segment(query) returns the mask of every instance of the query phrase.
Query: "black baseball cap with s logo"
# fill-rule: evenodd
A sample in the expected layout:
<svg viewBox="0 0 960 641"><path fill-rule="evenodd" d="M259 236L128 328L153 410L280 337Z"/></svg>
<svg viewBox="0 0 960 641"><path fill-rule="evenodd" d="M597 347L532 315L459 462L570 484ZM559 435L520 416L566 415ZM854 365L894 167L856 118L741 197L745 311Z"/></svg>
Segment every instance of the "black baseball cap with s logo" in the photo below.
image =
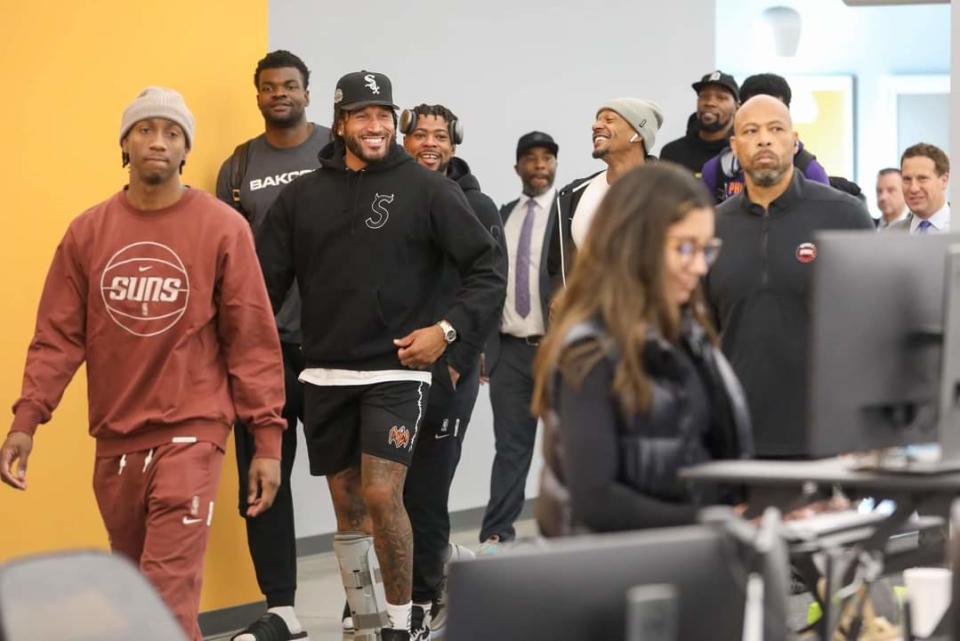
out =
<svg viewBox="0 0 960 641"><path fill-rule="evenodd" d="M362 70L362 71L349 73L341 77L337 83L335 92L334 107L350 111L373 105L385 106L395 110L399 108L393 102L391 81L387 76L381 73Z"/></svg>

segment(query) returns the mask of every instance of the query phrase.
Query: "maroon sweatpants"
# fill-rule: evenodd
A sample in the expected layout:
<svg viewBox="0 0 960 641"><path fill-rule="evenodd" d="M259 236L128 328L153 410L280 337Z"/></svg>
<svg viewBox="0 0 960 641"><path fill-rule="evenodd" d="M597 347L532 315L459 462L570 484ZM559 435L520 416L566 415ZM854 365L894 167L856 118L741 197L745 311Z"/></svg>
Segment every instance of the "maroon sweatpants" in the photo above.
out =
<svg viewBox="0 0 960 641"><path fill-rule="evenodd" d="M197 621L201 589L204 558L224 452L211 442L165 444L149 451L142 451L115 457L97 457L94 474L94 491L113 551L124 554L137 563L141 571L151 582L186 632L189 639L203 641Z"/></svg>

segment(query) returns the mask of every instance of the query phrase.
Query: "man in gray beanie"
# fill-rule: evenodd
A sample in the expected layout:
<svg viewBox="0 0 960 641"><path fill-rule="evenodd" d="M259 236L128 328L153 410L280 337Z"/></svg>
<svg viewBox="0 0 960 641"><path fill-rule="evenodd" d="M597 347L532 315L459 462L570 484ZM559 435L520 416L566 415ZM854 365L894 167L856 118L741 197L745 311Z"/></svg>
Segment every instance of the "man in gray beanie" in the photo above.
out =
<svg viewBox="0 0 960 641"><path fill-rule="evenodd" d="M593 141L593 157L603 160L607 166L605 170L575 181L560 190L557 197L557 212L559 224L552 236L548 259L548 272L553 279L562 281L557 285L564 284L578 246L582 245L594 214L610 185L629 170L655 158L649 154L663 121L662 110L655 102L634 98L624 97L608 100L598 109L592 129Z"/></svg>
<svg viewBox="0 0 960 641"><path fill-rule="evenodd" d="M185 138L185 150L189 151L193 144L195 123L193 115L187 106L181 94L175 90L156 86L146 87L127 107L122 114L119 140L122 147L134 124L150 119L164 119L178 126ZM124 167L129 163L129 157L125 155L124 160Z"/></svg>
<svg viewBox="0 0 960 641"><path fill-rule="evenodd" d="M90 433L96 441L93 488L112 550L131 559L156 589L191 641L203 639L197 623L205 553L226 442L235 418L247 424L256 444L256 457L249 463L247 516L259 516L271 506L279 481L284 386L279 341L248 223L231 208L210 195L181 184L180 171L194 139L194 119L179 92L149 86L123 112L119 134L124 166L129 166L129 184L73 220L55 252L39 304L35 334L28 351L20 398L16 401L12 426L0 450L0 480L16 489L27 490L27 465L37 427L49 421L76 369L86 361ZM42 475L36 481L46 483L56 480Z"/></svg>

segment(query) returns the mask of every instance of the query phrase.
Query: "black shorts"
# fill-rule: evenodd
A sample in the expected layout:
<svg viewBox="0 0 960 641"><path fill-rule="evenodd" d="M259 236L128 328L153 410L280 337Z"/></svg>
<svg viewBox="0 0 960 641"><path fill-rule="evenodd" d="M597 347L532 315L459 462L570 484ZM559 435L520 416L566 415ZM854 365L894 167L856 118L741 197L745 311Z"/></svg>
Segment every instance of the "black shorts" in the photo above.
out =
<svg viewBox="0 0 960 641"><path fill-rule="evenodd" d="M364 385L332 386L319 386L308 383L304 385L304 427L311 474L315 476L329 475L360 464L361 452L409 466L428 400L429 384L415 381L396 381Z"/></svg>

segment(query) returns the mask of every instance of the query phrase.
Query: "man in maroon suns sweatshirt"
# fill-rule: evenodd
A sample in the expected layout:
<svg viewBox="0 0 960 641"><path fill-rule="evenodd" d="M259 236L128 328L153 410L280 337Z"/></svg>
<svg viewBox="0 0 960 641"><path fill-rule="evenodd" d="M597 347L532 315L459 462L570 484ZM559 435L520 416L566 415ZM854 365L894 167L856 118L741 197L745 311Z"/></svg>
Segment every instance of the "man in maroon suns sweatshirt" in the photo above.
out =
<svg viewBox="0 0 960 641"><path fill-rule="evenodd" d="M248 223L230 207L201 191L182 185L179 174L194 140L194 119L180 94L170 89L149 86L124 111L119 135L124 165L129 165L129 185L73 220L56 250L40 300L34 337L29 345L21 395L14 405L14 421L0 452L0 480L25 491L27 464L38 425L48 422L70 380L84 360L87 365L90 434L97 440L93 488L113 550L131 558L156 588L192 640L202 639L197 622L204 556L227 437L236 418L249 425L257 444L249 472L250 516L270 508L278 483L284 395L282 362L278 336Z"/></svg>

